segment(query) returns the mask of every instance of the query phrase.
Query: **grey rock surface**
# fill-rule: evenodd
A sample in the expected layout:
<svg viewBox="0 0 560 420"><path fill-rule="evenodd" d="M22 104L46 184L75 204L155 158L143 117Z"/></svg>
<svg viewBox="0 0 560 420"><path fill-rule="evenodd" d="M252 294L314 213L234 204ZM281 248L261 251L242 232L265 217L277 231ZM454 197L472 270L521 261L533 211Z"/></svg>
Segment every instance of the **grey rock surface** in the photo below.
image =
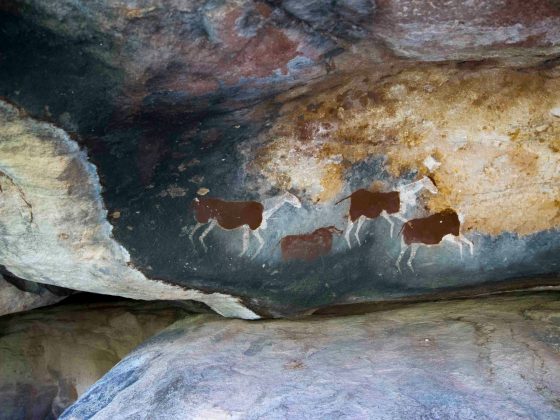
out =
<svg viewBox="0 0 560 420"><path fill-rule="evenodd" d="M560 417L560 294L555 291L536 294L513 294L489 298L421 304L387 311L336 318L312 317L301 320L250 321L224 320L206 314L180 320L127 356L61 415L61 419L295 419L369 418L373 419L554 419Z"/></svg>
<svg viewBox="0 0 560 420"><path fill-rule="evenodd" d="M32 309L53 304L58 302L65 298L66 294L58 294L54 293L44 286L36 283L33 290L23 290L17 287L13 284L9 282L0 274L0 316L18 312L26 311Z"/></svg>
<svg viewBox="0 0 560 420"><path fill-rule="evenodd" d="M184 307L167 302L122 302L86 303L43 308L26 313L0 317L0 420L35 419L54 419L105 373L136 346L178 319L190 314Z"/></svg>

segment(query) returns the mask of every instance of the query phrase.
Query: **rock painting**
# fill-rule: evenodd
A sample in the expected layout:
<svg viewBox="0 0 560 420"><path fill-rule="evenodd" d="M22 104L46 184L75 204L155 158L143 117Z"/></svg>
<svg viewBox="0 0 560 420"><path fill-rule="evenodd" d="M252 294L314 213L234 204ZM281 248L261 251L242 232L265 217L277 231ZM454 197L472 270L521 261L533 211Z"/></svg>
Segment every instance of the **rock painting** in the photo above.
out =
<svg viewBox="0 0 560 420"><path fill-rule="evenodd" d="M280 242L281 246L282 257L284 261L297 260L308 262L313 261L322 256L329 254L332 248L333 238L333 234L342 234L343 232L334 226L330 226L317 229L311 233L298 235L289 235L282 238Z"/></svg>
<svg viewBox="0 0 560 420"><path fill-rule="evenodd" d="M427 217L409 220L403 226L401 230L402 235L401 240L401 251L396 262L397 269L400 271L400 262L409 246L411 249L409 258L407 264L413 272L412 261L420 245L429 246L439 245L443 240L451 241L459 246L461 257L462 259L462 243L469 245L471 255L473 255L474 244L460 233L461 217L453 209L446 209Z"/></svg>
<svg viewBox="0 0 560 420"><path fill-rule="evenodd" d="M256 257L262 249L265 243L259 231L266 228L268 219L285 204L289 204L297 208L301 208L301 203L297 197L288 192L279 196L266 199L262 203L255 201L226 201L221 199L208 197L197 197L192 201L196 223L188 236L194 245L194 235L203 225L209 225L198 238L205 252L207 252L207 247L204 240L213 228L217 226L225 230L243 229L242 250L239 256L243 256L248 251L250 234L252 233L259 243L258 247L252 258Z"/></svg>
<svg viewBox="0 0 560 420"><path fill-rule="evenodd" d="M336 205L350 197L350 208L348 218L348 224L345 231L345 238L348 244L351 249L350 234L354 225L357 220L357 226L354 234L359 246L361 245L359 234L361 227L366 219L373 219L381 216L389 222L390 226L390 236L393 236L394 223L389 216L390 215L406 223L404 215L409 207L415 204L417 194L424 188L434 194L437 194L437 188L433 182L429 177L425 177L415 182L398 187L397 191L385 192L373 192L363 189L358 190L354 192L349 196L339 200Z"/></svg>
<svg viewBox="0 0 560 420"><path fill-rule="evenodd" d="M438 245L444 240L458 244L462 258L462 243L468 244L472 256L474 244L460 233L462 218L455 210L449 208L426 217L408 220L404 218L408 209L416 204L417 195L421 190L426 189L433 194L438 194L438 189L430 177L424 176L420 180L397 187L397 191L383 192L373 192L363 189L359 189L336 203L351 199L347 226L344 232L334 226L322 227L310 233L285 236L280 240L282 259L286 261L298 260L306 262L310 262L331 252L333 243L333 234L344 235L347 245L351 248L350 234L355 223L357 225L354 236L361 247L359 232L366 219L374 219L381 216L390 223L390 236L393 237L394 223L390 216L405 222L400 230L401 238L401 250L396 262L396 266L400 273L400 263L407 250L411 248L410 254L407 264L413 272L412 262L420 245L429 246ZM266 199L262 203L257 201L228 201L217 198L199 196L192 201L196 223L190 232L189 237L194 246L194 235L203 226L208 225L198 238L205 252L208 250L204 240L216 225L224 230L242 230L242 248L239 258L247 253L251 234L256 238L259 244L251 259L255 258L261 251L265 242L260 232L265 229L271 216L285 204L300 208L302 202L294 195L288 192L281 195Z"/></svg>

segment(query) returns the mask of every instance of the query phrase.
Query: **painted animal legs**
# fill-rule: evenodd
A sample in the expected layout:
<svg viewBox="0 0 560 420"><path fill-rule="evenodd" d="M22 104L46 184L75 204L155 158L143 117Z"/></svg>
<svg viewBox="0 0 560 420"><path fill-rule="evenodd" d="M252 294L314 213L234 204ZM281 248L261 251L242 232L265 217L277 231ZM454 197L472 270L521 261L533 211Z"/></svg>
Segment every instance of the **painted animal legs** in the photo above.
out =
<svg viewBox="0 0 560 420"><path fill-rule="evenodd" d="M462 243L459 239L459 238L452 234L448 234L443 237L443 240L456 244L459 247L461 260L463 259L463 256Z"/></svg>
<svg viewBox="0 0 560 420"><path fill-rule="evenodd" d="M354 223L349 219L348 223L344 236L348 244L349 248L351 248L350 235L350 233L353 227Z"/></svg>
<svg viewBox="0 0 560 420"><path fill-rule="evenodd" d="M414 271L412 264L412 261L414 258L416 254L419 244L414 244L416 243L412 244L411 245L411 250L409 258L407 264L411 270L411 271L415 272Z"/></svg>
<svg viewBox="0 0 560 420"><path fill-rule="evenodd" d="M250 228L248 226L244 226L243 228L242 245L242 250L238 257L240 257L244 255L248 249L249 243Z"/></svg>
<svg viewBox="0 0 560 420"><path fill-rule="evenodd" d="M463 259L463 255L462 244L465 243L469 246L470 250L470 254L473 255L473 250L474 246L472 242L464 237L463 235L455 236L451 234L449 234L444 237L444 239L454 243L459 247L460 251L461 260Z"/></svg>
<svg viewBox="0 0 560 420"><path fill-rule="evenodd" d="M401 251L397 259L396 264L395 264L400 274L401 270L400 267L400 263L408 247L402 238L401 239Z"/></svg>
<svg viewBox="0 0 560 420"><path fill-rule="evenodd" d="M405 223L408 221L402 214L404 212L400 212L398 213L392 214L392 216L396 217L396 218Z"/></svg>
<svg viewBox="0 0 560 420"><path fill-rule="evenodd" d="M194 235L197 230L205 224L201 223L197 222L197 223L191 230L189 234L189 238L192 244L194 245Z"/></svg>
<svg viewBox="0 0 560 420"><path fill-rule="evenodd" d="M264 245L264 241L260 234L258 230L253 230L252 232L259 242L259 246L258 246L257 250L251 259L254 259L259 253L262 249Z"/></svg>
<svg viewBox="0 0 560 420"><path fill-rule="evenodd" d="M474 254L474 245L471 241L461 234L459 236L459 240L465 243L469 246L471 256L475 255Z"/></svg>
<svg viewBox="0 0 560 420"><path fill-rule="evenodd" d="M384 209L381 213L381 216L385 219L387 220L390 225L390 235L391 239L393 237L394 223L390 218L388 214Z"/></svg>
<svg viewBox="0 0 560 420"><path fill-rule="evenodd" d="M216 226L217 222L216 220L212 220L209 225L200 236L199 239L199 240L202 245L205 252L207 252L207 247L204 242L205 237L206 237L211 230Z"/></svg>
<svg viewBox="0 0 560 420"><path fill-rule="evenodd" d="M363 224L365 220L365 216L360 216L359 220L358 218L357 228L356 226L355 236L359 246L361 246L361 243L359 237L359 233L360 229Z"/></svg>

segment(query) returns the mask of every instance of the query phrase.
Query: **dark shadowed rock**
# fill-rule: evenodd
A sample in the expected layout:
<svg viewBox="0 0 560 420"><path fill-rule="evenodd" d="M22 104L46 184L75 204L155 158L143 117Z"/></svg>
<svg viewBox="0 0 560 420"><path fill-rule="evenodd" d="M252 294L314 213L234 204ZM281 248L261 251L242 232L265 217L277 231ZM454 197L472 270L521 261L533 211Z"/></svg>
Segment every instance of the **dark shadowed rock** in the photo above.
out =
<svg viewBox="0 0 560 420"><path fill-rule="evenodd" d="M55 419L88 388L132 349L179 318L189 314L187 308L171 303L114 302L93 304L65 305L0 318L0 359L1 363L0 388L0 419Z"/></svg>
<svg viewBox="0 0 560 420"><path fill-rule="evenodd" d="M94 385L73 405L64 412L61 419L151 418L242 418L246 419L325 418L371 418L394 419L453 418L468 419L557 418L560 412L560 302L558 293L544 293L539 295L523 295L472 300L422 304L394 310L350 317L324 318L311 317L298 321L225 321L208 315L181 320L131 353Z"/></svg>
<svg viewBox="0 0 560 420"><path fill-rule="evenodd" d="M236 298L223 293L204 293L148 279L131 264L128 252L114 240L111 234L112 227L106 219L107 213L100 195L101 186L94 166L88 161L86 153L64 131L49 124L34 120L7 103L0 101L0 196L2 203L0 218L0 253L4 267L19 278L96 293L117 295L139 299L192 299L206 302L224 316L258 317Z"/></svg>

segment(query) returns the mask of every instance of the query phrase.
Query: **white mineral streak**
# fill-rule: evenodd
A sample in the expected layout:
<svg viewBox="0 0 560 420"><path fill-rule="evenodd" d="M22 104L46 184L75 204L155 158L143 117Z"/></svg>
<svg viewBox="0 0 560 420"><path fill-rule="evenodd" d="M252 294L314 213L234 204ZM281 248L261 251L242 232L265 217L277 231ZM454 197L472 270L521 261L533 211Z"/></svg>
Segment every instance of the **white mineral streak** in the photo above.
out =
<svg viewBox="0 0 560 420"><path fill-rule="evenodd" d="M255 319L259 316L244 306L238 298L222 293L206 293L150 279L131 266L129 252L112 237L112 227L107 220L107 212L103 204L99 179L94 165L89 162L86 154L64 131L49 124L37 121L25 116L12 106L0 100L0 263L17 276L28 280L85 291L147 300L160 299L190 299L203 302L223 316Z"/></svg>

